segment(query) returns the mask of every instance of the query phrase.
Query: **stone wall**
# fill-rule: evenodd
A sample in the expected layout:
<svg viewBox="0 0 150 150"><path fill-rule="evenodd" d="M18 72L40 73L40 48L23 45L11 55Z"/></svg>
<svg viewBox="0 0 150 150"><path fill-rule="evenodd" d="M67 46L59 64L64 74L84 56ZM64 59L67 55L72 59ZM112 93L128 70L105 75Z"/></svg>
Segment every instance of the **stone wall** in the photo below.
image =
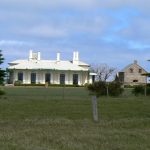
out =
<svg viewBox="0 0 150 150"><path fill-rule="evenodd" d="M141 84L145 84L147 81L147 77L141 75L144 73L146 73L146 71L141 67L136 63L138 62L135 62L129 66L125 68L124 73L124 83L127 84L134 85Z"/></svg>

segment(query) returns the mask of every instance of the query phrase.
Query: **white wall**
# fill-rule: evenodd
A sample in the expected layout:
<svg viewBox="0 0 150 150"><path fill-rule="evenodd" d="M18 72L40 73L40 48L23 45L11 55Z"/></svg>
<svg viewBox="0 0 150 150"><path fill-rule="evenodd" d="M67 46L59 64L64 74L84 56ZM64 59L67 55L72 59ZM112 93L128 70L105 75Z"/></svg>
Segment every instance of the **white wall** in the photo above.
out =
<svg viewBox="0 0 150 150"><path fill-rule="evenodd" d="M23 83L26 84L30 84L31 82L31 73L36 73L36 83L45 84L45 75L46 73L50 73L51 75L51 84L60 84L60 74L65 74L65 84L70 85L74 84L73 83L73 74L78 74L78 84L80 85L84 85L84 84L89 82L88 79L88 72L84 72L70 71L52 71L36 70L37 71L25 70L22 71L18 70L14 70L14 82L18 80L18 74L19 72L23 72Z"/></svg>

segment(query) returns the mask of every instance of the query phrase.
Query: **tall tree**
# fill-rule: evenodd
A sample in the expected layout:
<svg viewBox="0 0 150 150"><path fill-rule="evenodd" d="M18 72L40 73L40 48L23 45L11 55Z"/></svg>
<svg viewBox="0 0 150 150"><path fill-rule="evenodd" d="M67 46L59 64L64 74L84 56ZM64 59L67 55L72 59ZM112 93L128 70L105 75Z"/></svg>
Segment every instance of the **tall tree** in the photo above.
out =
<svg viewBox="0 0 150 150"><path fill-rule="evenodd" d="M108 79L113 75L116 73L116 68L111 67L106 64L97 64L95 65L91 65L91 71L95 72L96 74L97 72L97 80L100 81L107 81L107 79Z"/></svg>
<svg viewBox="0 0 150 150"><path fill-rule="evenodd" d="M4 82L5 72L0 66L0 84L1 86ZM4 62L4 58L2 52L2 50L0 50L0 65Z"/></svg>

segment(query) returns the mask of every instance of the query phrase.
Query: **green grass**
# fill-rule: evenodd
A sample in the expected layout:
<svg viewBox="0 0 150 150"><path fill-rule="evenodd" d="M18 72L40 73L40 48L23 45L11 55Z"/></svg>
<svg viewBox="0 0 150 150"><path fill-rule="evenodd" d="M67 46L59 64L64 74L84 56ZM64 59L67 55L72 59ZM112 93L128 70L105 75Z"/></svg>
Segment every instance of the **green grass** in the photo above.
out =
<svg viewBox="0 0 150 150"><path fill-rule="evenodd" d="M91 98L88 93L84 88L64 88L50 88L36 87L32 88L17 87L13 88L5 88L6 95L0 98L0 150L149 150L150 148L150 97L135 97L132 95L130 90L126 91L123 96L118 98L106 97L101 97L98 99L99 121L98 123L93 122L92 117L92 113Z"/></svg>

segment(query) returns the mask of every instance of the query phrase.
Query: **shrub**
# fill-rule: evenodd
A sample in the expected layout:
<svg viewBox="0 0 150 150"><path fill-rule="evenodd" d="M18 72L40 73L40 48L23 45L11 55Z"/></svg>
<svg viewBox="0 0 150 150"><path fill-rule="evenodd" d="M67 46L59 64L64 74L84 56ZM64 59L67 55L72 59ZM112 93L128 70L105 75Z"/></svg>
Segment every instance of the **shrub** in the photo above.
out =
<svg viewBox="0 0 150 150"><path fill-rule="evenodd" d="M22 81L18 80L19 81L15 81L14 84L15 86L19 86L22 85Z"/></svg>
<svg viewBox="0 0 150 150"><path fill-rule="evenodd" d="M39 86L43 87L41 86L45 87L45 84L39 83L25 84L24 84L20 81L15 81L14 85L17 86ZM48 84L49 87L82 87L84 86L76 85L70 85L56 84Z"/></svg>
<svg viewBox="0 0 150 150"><path fill-rule="evenodd" d="M118 96L122 94L124 90L125 89L121 88L122 84L118 82L111 82L108 87L110 97L111 96Z"/></svg>
<svg viewBox="0 0 150 150"><path fill-rule="evenodd" d="M98 82L94 82L93 84L89 84L87 87L87 88L91 93L89 94L96 94L97 97L104 95L106 95L107 90L106 83L107 82L100 81Z"/></svg>
<svg viewBox="0 0 150 150"><path fill-rule="evenodd" d="M112 82L108 85L107 83L103 81L98 81L100 82L96 82L92 84L89 84L87 87L87 88L91 93L89 94L95 94L97 97L102 96L106 96L107 94L107 88L108 86L108 91L110 96L120 96L118 95L122 94L123 90L123 88L121 88L121 84L117 82Z"/></svg>
<svg viewBox="0 0 150 150"><path fill-rule="evenodd" d="M140 95L144 95L144 90L145 90L144 86L140 85L137 86L136 85L132 91L133 94L137 96L137 95L142 94Z"/></svg>
<svg viewBox="0 0 150 150"><path fill-rule="evenodd" d="M147 95L150 95L150 87L147 87Z"/></svg>
<svg viewBox="0 0 150 150"><path fill-rule="evenodd" d="M4 91L0 89L0 95L5 95L5 92Z"/></svg>
<svg viewBox="0 0 150 150"><path fill-rule="evenodd" d="M148 82L147 87L150 87L150 83L149 84Z"/></svg>

